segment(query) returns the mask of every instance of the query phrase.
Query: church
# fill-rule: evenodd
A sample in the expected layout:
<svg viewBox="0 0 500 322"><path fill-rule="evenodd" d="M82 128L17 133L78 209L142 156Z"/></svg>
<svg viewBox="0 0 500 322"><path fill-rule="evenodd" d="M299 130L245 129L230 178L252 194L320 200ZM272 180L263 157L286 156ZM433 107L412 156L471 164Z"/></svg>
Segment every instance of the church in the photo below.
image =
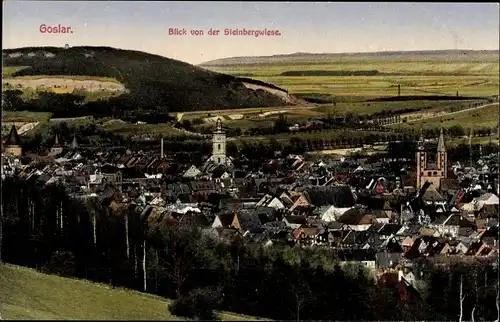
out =
<svg viewBox="0 0 500 322"><path fill-rule="evenodd" d="M440 133L438 141L436 158L435 162L430 162L427 158L427 153L425 150L424 140L422 131L418 142L416 155L417 167L417 179L416 188L420 189L426 182L430 182L435 189L441 189L441 179L447 179L447 152L445 146L443 128L441 127Z"/></svg>
<svg viewBox="0 0 500 322"><path fill-rule="evenodd" d="M218 118L215 129L212 136L212 153L211 157L207 160L207 164L212 163L218 165L222 165L227 167L231 167L232 163L231 159L227 156L226 151L226 147L227 143L226 136L225 132L222 127L221 120Z"/></svg>

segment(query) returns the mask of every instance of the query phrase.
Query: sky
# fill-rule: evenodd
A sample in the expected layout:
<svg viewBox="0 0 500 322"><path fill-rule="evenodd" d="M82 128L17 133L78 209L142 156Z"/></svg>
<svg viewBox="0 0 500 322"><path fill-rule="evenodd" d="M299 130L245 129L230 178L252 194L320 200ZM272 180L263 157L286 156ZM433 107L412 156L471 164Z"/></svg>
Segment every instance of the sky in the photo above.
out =
<svg viewBox="0 0 500 322"><path fill-rule="evenodd" d="M13 48L31 46L103 46L144 51L196 64L220 58L239 56L263 56L301 52L326 53L454 49L499 50L499 3L365 3L237 2L195 2L115 1L33 1L5 0L3 6L3 48ZM222 34L225 29L244 29L251 30L279 30L280 36L231 36ZM39 29L42 24L49 26L69 26L73 32L65 34L43 33ZM171 28L186 29L188 35L168 35ZM203 36L194 36L188 32L193 29L205 31ZM209 28L221 30L218 36L208 34Z"/></svg>

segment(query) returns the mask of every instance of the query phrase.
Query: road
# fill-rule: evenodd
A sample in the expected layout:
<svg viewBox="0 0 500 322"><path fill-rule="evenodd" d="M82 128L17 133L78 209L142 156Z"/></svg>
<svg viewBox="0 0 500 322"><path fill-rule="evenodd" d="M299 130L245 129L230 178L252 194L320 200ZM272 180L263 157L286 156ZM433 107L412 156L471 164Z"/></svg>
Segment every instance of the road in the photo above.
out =
<svg viewBox="0 0 500 322"><path fill-rule="evenodd" d="M497 103L491 103L479 106L473 108L469 108L458 111L446 113L447 112L437 115L429 116L420 118L420 119L409 120L406 122L399 122L385 125L383 126L388 126L400 124L416 122L424 120L438 118L445 117L451 115L462 113L479 109L491 106L499 105L498 101Z"/></svg>

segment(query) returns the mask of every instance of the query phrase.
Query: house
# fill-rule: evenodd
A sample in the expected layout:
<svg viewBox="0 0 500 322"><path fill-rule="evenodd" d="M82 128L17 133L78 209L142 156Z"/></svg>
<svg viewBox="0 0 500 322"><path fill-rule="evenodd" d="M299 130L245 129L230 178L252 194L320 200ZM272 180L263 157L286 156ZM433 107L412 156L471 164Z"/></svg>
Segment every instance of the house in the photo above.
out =
<svg viewBox="0 0 500 322"><path fill-rule="evenodd" d="M446 199L437 191L435 186L434 185L430 185L426 190L422 196L422 199L425 203L430 204L444 204L446 203Z"/></svg>
<svg viewBox="0 0 500 322"><path fill-rule="evenodd" d="M448 216L441 216L435 221L428 226L437 230L441 236L450 236L455 238L459 235L459 231L461 227L466 227L474 229L474 223L465 218L461 214L453 213Z"/></svg>
<svg viewBox="0 0 500 322"><path fill-rule="evenodd" d="M285 216L283 219L283 220L288 228L289 227L293 229L297 229L303 226L306 226L307 224L307 220L305 216Z"/></svg>
<svg viewBox="0 0 500 322"><path fill-rule="evenodd" d="M248 232L261 227L261 223L262 224L257 214L249 212L241 211L235 213L231 226L232 227L239 230L241 233L243 235Z"/></svg>
<svg viewBox="0 0 500 322"><path fill-rule="evenodd" d="M187 169L183 174L183 177L186 178L194 178L202 174L202 171L197 168L197 167L193 165Z"/></svg>
<svg viewBox="0 0 500 322"><path fill-rule="evenodd" d="M373 214L367 213L366 208L360 207L355 207L345 212L338 220L340 222L346 225L349 225L350 228L357 231L361 231L366 230L375 222L375 218Z"/></svg>
<svg viewBox="0 0 500 322"><path fill-rule="evenodd" d="M377 252L375 255L375 264L376 268L381 269L394 268L399 262L403 257L403 254L399 252L395 253L383 252Z"/></svg>
<svg viewBox="0 0 500 322"><path fill-rule="evenodd" d="M294 241L298 244L302 246L309 246L316 245L318 241L318 229L315 227L302 227L293 231L293 233Z"/></svg>
<svg viewBox="0 0 500 322"><path fill-rule="evenodd" d="M285 209L285 205L283 203L279 198L266 194L256 205L256 206L261 207L267 207L277 209Z"/></svg>
<svg viewBox="0 0 500 322"><path fill-rule="evenodd" d="M323 221L328 222L335 221L347 211L353 208L351 207L340 207L338 208L334 205L326 205L328 206L323 206L319 208L318 209L318 214Z"/></svg>
<svg viewBox="0 0 500 322"><path fill-rule="evenodd" d="M388 224L390 221L390 219L385 211L381 210L373 210L372 213L374 214L375 220L378 223L383 223Z"/></svg>
<svg viewBox="0 0 500 322"><path fill-rule="evenodd" d="M460 241L455 247L455 253L460 254L461 254L465 255L468 251L471 246L472 243L464 241Z"/></svg>
<svg viewBox="0 0 500 322"><path fill-rule="evenodd" d="M307 197L304 193L302 193L296 198L293 204L289 209L290 211L294 211L296 208L301 207L307 207L311 206L311 204Z"/></svg>
<svg viewBox="0 0 500 322"><path fill-rule="evenodd" d="M222 227L223 228L228 228L232 225L235 215L232 213L229 214L220 214L216 216L213 222L211 227L214 228Z"/></svg>
<svg viewBox="0 0 500 322"><path fill-rule="evenodd" d="M335 256L340 262L341 266L352 265L358 265L360 264L370 269L376 269L376 261L375 252L371 250L355 249L350 249L346 250L335 250Z"/></svg>

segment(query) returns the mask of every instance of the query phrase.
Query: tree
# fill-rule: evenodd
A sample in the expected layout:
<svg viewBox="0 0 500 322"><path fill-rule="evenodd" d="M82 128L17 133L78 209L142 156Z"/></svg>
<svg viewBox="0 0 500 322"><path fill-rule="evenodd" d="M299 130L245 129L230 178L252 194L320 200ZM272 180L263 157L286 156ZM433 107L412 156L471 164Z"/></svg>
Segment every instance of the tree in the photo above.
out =
<svg viewBox="0 0 500 322"><path fill-rule="evenodd" d="M160 265L164 268L163 272L168 276L173 283L175 288L175 292L177 299L181 294L181 289L190 272L200 264L204 255L203 248L200 242L199 233L194 227L178 227L167 223L163 223L156 228L154 232L156 237L161 239L156 242L157 247L163 246L159 253L160 259Z"/></svg>
<svg viewBox="0 0 500 322"><path fill-rule="evenodd" d="M309 284L306 278L307 272L312 269L306 261L302 261L299 267L294 268L291 272L294 280L290 281L290 291L293 299L294 307L292 311L297 321L300 321L300 315L303 308L310 303L313 299L313 295Z"/></svg>
<svg viewBox="0 0 500 322"><path fill-rule="evenodd" d="M219 289L213 288L198 288L189 292L188 294L181 296L174 301L169 307L170 312L175 315L190 318L195 318L203 320L217 320L217 317L214 310L221 302L221 293Z"/></svg>

